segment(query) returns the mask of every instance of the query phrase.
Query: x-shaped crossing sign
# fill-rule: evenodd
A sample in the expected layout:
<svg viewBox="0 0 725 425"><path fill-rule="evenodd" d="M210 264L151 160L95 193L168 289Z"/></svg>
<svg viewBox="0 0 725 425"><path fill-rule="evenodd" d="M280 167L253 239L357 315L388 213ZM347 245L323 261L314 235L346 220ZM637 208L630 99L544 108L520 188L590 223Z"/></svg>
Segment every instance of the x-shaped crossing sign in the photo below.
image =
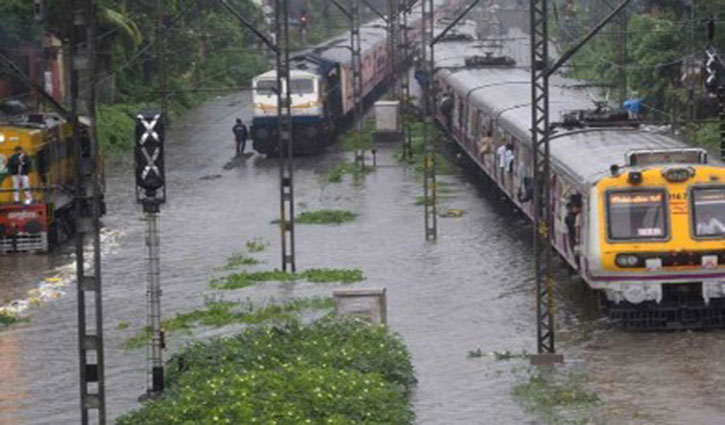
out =
<svg viewBox="0 0 725 425"><path fill-rule="evenodd" d="M162 165L160 164L162 152L162 137L158 128L161 118L161 114L157 113L156 114L144 116L143 114L137 114L137 131L138 139L136 161L137 185L145 189L154 191L163 186L164 177L163 176Z"/></svg>

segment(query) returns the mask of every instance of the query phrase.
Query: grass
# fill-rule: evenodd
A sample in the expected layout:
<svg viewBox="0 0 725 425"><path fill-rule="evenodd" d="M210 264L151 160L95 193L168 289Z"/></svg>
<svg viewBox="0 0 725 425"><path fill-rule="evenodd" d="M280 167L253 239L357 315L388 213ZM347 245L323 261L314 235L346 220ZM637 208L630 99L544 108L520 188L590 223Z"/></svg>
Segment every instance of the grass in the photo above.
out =
<svg viewBox="0 0 725 425"><path fill-rule="evenodd" d="M195 326L199 325L207 327L220 327L232 324L258 324L272 322L281 322L297 318L300 312L312 310L328 310L334 308L334 300L330 297L315 297L299 299L279 304L270 304L260 308L256 308L250 303L239 303L224 301L220 301L209 303L206 309L199 309L186 313L180 313L171 318L163 320L161 326L166 334L182 331L189 331ZM143 330L125 341L124 349L134 349L142 347L147 343L151 329L147 327Z"/></svg>
<svg viewBox="0 0 725 425"><path fill-rule="evenodd" d="M335 282L346 283L352 283L364 280L365 278L363 272L358 269L308 269L299 274L301 277L311 282L318 283L331 283Z"/></svg>
<svg viewBox="0 0 725 425"><path fill-rule="evenodd" d="M27 320L25 319L19 318L9 313L2 311L0 311L0 329L7 326L20 322Z"/></svg>
<svg viewBox="0 0 725 425"><path fill-rule="evenodd" d="M284 282L294 281L294 274L288 272L277 270L265 271L251 272L243 271L212 280L212 286L218 289L239 289L255 285L260 283L273 281Z"/></svg>
<svg viewBox="0 0 725 425"><path fill-rule="evenodd" d="M251 272L244 271L215 279L211 282L212 287L219 289L239 289L249 287L261 283L274 281L279 282L290 282L298 280L305 280L317 283L327 283L338 282L346 284L364 280L365 278L363 272L358 269L310 269L297 273L286 272L278 270Z"/></svg>
<svg viewBox="0 0 725 425"><path fill-rule="evenodd" d="M255 238L246 242L246 249L250 252L261 252L266 250L266 249L269 245L269 243L264 241L262 238Z"/></svg>
<svg viewBox="0 0 725 425"><path fill-rule="evenodd" d="M369 119L364 121L360 141L359 148L365 150L371 150L373 147L372 134L375 129L375 123L374 119ZM355 138L356 140L355 129L349 131L343 135L341 146L344 151L355 151Z"/></svg>
<svg viewBox="0 0 725 425"><path fill-rule="evenodd" d="M360 169L355 163L345 160L335 165L328 173L325 177L326 182L331 183L337 183L341 182L344 175L348 175L359 176L368 174L374 171L373 167L368 165L364 165Z"/></svg>
<svg viewBox="0 0 725 425"><path fill-rule="evenodd" d="M596 394L585 389L586 376L579 374L570 373L563 376L536 374L530 376L528 380L516 385L513 389L513 394L527 409L544 417L550 424L575 423L588 423L585 418L574 419L593 406L600 401Z"/></svg>
<svg viewBox="0 0 725 425"><path fill-rule="evenodd" d="M129 323L124 321L120 321L122 322L119 322L117 328L120 330L124 330L128 328L129 327Z"/></svg>
<svg viewBox="0 0 725 425"><path fill-rule="evenodd" d="M354 221L357 215L351 211L323 209L324 210L310 211L304 212L300 214L295 218L295 222L299 224L339 224Z"/></svg>
<svg viewBox="0 0 725 425"><path fill-rule="evenodd" d="M235 253L227 260L227 264L221 270L232 270L241 266L254 265L259 264L261 261L255 258L247 256L243 253L239 252L240 253Z"/></svg>

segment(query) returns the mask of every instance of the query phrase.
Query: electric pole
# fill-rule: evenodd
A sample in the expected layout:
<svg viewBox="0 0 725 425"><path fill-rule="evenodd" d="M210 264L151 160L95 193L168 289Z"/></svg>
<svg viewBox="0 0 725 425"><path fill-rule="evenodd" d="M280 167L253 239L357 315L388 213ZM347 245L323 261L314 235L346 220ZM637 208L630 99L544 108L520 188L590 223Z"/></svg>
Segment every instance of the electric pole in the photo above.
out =
<svg viewBox="0 0 725 425"><path fill-rule="evenodd" d="M564 361L562 356L555 353L555 304L551 239L552 235L550 226L553 218L549 200L550 188L550 141L549 102L549 78L609 22L626 7L630 0L625 0L575 45L567 51L554 63L550 65L548 26L548 0L530 0L530 36L532 97L531 104L534 181L534 238L533 243L535 262L537 305L537 355L530 356L533 364L550 364Z"/></svg>
<svg viewBox="0 0 725 425"><path fill-rule="evenodd" d="M356 167L358 171L363 171L364 167L364 151L362 145L363 95L362 68L361 51L362 47L361 45L360 0L351 0L351 30L350 34L351 38L351 49L352 59L351 63L353 80L353 92L355 131L354 145L355 149L354 158Z"/></svg>
<svg viewBox="0 0 725 425"><path fill-rule="evenodd" d="M278 140L280 183L280 226L282 253L282 271L296 272L295 256L294 217L293 147L293 133L291 111L291 88L289 49L289 17L288 0L275 0L276 65L278 101Z"/></svg>
<svg viewBox="0 0 725 425"><path fill-rule="evenodd" d="M73 26L70 45L71 79L71 114L73 122L73 146L75 165L75 194L76 238L75 242L77 285L78 316L81 425L88 425L92 419L90 412L97 411L95 424L104 425L106 421L103 333L100 224L101 207L101 184L98 167L100 160L96 135L95 96L96 72L95 47L95 6L93 0L72 0ZM85 242L91 240L90 269L86 268ZM85 132L81 127L80 114L88 117L89 124ZM86 77L89 84L82 93L78 81ZM87 315L89 304L92 315Z"/></svg>
<svg viewBox="0 0 725 425"><path fill-rule="evenodd" d="M258 30L242 15L238 12L225 0L217 0L224 7L245 27L251 31L258 38L271 50L275 53L277 88L276 88L278 111L278 129L277 133L278 143L280 183L280 222L282 270L296 272L295 256L294 217L293 144L291 109L291 92L289 46L289 17L288 0L275 0L275 42L273 42Z"/></svg>
<svg viewBox="0 0 725 425"><path fill-rule="evenodd" d="M436 171L435 156L432 137L433 125L433 118L436 108L436 103L433 47L435 15L433 0L421 0L422 16L422 58L426 80L426 87L424 87L423 100L424 121L423 126L423 136L424 156L423 160L424 178L424 213L425 235L426 240L434 242L437 238L437 206L435 176Z"/></svg>

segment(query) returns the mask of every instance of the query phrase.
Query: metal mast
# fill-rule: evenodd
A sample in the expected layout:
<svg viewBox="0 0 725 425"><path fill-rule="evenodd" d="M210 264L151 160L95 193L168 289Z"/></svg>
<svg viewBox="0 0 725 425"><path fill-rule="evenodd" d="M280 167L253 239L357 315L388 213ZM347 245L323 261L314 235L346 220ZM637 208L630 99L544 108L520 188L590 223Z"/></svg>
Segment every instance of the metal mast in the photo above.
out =
<svg viewBox="0 0 725 425"><path fill-rule="evenodd" d="M424 196L425 234L426 240L437 240L437 206L435 178L436 168L432 136L429 132L433 132L433 118L436 108L436 101L434 71L434 50L433 46L435 13L433 0L422 0L422 43L422 57L427 83L424 95L424 124L423 128L424 162ZM427 2L429 10L425 10Z"/></svg>
<svg viewBox="0 0 725 425"><path fill-rule="evenodd" d="M403 53L400 62L400 89L399 94L400 108L403 132L403 159L409 162L412 158L412 137L410 123L406 120L408 104L410 99L409 72L409 59L408 20L408 14L410 10L407 0L399 0L397 18L399 27L398 36L399 42L398 51Z"/></svg>
<svg viewBox="0 0 725 425"><path fill-rule="evenodd" d="M97 411L96 423L102 425L106 423L103 334L100 228L101 202L101 184L97 166L100 160L96 138L95 95L96 74L95 63L95 10L93 0L72 0L73 22L70 51L71 61L71 113L73 121L73 148L76 167L75 183L76 247L76 260L78 315L81 425L87 425L92 420L89 413L93 410ZM91 240L90 267L86 268L85 242ZM81 127L79 118L81 114L89 118L89 125L85 133ZM89 84L82 93L78 81L87 76Z"/></svg>
<svg viewBox="0 0 725 425"><path fill-rule="evenodd" d="M353 88L353 92L355 131L355 164L359 171L364 167L364 151L361 145L363 110L363 89L362 74L361 47L360 20L360 0L351 0L351 41Z"/></svg>
<svg viewBox="0 0 725 425"><path fill-rule="evenodd" d="M549 63L547 9L549 0L530 0L530 22L532 101L532 130L534 177L534 247L537 302L537 354L555 353L554 324L554 294L553 269L550 236L551 211L549 205L550 160L549 141L549 82L548 67Z"/></svg>
<svg viewBox="0 0 725 425"><path fill-rule="evenodd" d="M292 125L291 110L291 89L289 51L289 21L288 0L275 0L275 25L278 104L278 142L280 177L280 224L282 255L282 270L295 272L294 225L293 155Z"/></svg>
<svg viewBox="0 0 725 425"><path fill-rule="evenodd" d="M534 245L537 303L537 355L531 358L532 362L541 363L562 362L564 357L555 354L554 303L554 289L552 251L550 240L552 217L549 195L550 190L549 78L581 48L621 11L626 7L630 0L625 0L575 45L567 51L553 64L549 64L549 45L547 17L548 13L548 0L530 0L530 23L532 102L532 130L534 177Z"/></svg>

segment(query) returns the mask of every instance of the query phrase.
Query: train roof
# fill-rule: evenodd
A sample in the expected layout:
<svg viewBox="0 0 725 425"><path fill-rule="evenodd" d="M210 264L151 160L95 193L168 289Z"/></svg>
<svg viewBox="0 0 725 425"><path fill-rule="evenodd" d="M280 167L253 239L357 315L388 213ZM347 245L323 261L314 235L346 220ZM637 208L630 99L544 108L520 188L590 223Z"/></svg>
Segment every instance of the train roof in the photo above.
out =
<svg viewBox="0 0 725 425"><path fill-rule="evenodd" d="M491 50L481 46L479 41L454 41L446 43L444 48L436 50L436 71L444 79L443 91L452 89L459 95L465 95L468 102L492 117L525 144L531 145L530 130L532 125L531 112L531 76L528 67L528 38L522 33L510 34L502 40L498 52L509 52L524 61L523 65L518 62L512 67L483 67L477 68L465 67L465 59ZM627 152L638 149L663 149L684 148L689 146L673 137L656 133L643 128L606 127L587 127L574 131L561 128L552 136L550 144L552 162L571 175L574 180L586 184L595 182L608 173L611 164L624 165ZM562 122L563 114L577 110L590 110L595 108L595 101L599 100L596 94L586 91L581 81L556 75L550 79L550 123Z"/></svg>

